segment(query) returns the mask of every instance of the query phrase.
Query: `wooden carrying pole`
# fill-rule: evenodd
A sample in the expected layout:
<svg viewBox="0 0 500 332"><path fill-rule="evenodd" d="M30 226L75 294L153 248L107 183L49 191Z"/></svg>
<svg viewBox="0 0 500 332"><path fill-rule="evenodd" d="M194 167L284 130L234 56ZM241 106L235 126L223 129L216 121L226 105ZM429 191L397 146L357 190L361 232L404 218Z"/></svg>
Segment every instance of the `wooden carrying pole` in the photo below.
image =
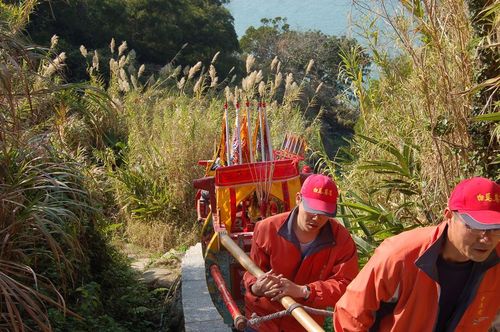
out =
<svg viewBox="0 0 500 332"><path fill-rule="evenodd" d="M220 242L246 270L256 277L258 277L264 273L245 253L227 234L223 232L219 233ZM317 322L311 318L309 314L301 307L297 307L291 313L301 326L310 332L324 332L323 328L319 326ZM297 302L291 296L285 296L280 301L284 308L287 309Z"/></svg>

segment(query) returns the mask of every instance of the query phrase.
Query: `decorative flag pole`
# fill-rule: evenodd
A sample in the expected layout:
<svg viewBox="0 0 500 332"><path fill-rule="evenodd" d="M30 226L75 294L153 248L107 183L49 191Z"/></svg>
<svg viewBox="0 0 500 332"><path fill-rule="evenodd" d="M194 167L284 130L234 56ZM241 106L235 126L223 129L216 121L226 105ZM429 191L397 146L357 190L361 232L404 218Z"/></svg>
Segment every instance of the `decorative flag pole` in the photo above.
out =
<svg viewBox="0 0 500 332"><path fill-rule="evenodd" d="M290 137L287 133L286 135L286 140L284 150L289 151L290 149L291 135Z"/></svg>
<svg viewBox="0 0 500 332"><path fill-rule="evenodd" d="M260 126L259 126L261 141L260 148L261 146L261 159L262 161L266 161L264 146L264 136L263 129L264 131L263 124L262 104L260 101L258 104L258 113Z"/></svg>
<svg viewBox="0 0 500 332"><path fill-rule="evenodd" d="M251 119L250 114L251 116L250 109L250 104L247 98L246 102L247 114L247 119L248 135L249 137L248 142L249 152L250 162L252 163L254 162L252 144L252 140L250 135L252 135L251 124Z"/></svg>
<svg viewBox="0 0 500 332"><path fill-rule="evenodd" d="M267 138L267 142L269 155L269 160L272 161L273 161L272 145L271 140L269 125L267 120L267 116L266 105L265 100L262 105L264 117L266 134Z"/></svg>
<svg viewBox="0 0 500 332"><path fill-rule="evenodd" d="M296 136L294 136L294 144L292 149L292 153L296 153L297 151L297 147L299 142L299 138Z"/></svg>
<svg viewBox="0 0 500 332"><path fill-rule="evenodd" d="M285 150L288 136L288 135L286 132L284 139L282 143L281 150Z"/></svg>
<svg viewBox="0 0 500 332"><path fill-rule="evenodd" d="M226 146L227 164L229 166L232 164L230 156L231 156L230 150L230 146L229 142L230 138L229 137L229 129L228 110L228 105L227 100L224 105L225 126L226 134L226 143L225 141Z"/></svg>
<svg viewBox="0 0 500 332"><path fill-rule="evenodd" d="M301 152L303 148L303 142L304 144L303 138L302 140L300 136L299 138L299 145L296 151L296 155L297 154L301 155L302 154Z"/></svg>
<svg viewBox="0 0 500 332"><path fill-rule="evenodd" d="M240 106L239 102L236 102L236 131L237 129L236 137L238 146L237 153L238 151L238 156L237 161L238 159L238 164L242 164L242 159L241 140L240 125L240 121L239 116Z"/></svg>

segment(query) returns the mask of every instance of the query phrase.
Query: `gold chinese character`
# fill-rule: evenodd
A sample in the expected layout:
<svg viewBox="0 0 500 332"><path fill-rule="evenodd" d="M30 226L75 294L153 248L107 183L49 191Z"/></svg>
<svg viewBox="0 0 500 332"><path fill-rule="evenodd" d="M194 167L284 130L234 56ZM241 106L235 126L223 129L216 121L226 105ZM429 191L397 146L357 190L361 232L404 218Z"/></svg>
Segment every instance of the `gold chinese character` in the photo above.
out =
<svg viewBox="0 0 500 332"><path fill-rule="evenodd" d="M485 196L485 201L490 202L492 201L491 194L492 193L486 193Z"/></svg>
<svg viewBox="0 0 500 332"><path fill-rule="evenodd" d="M480 194L477 195L477 200L480 201L484 201L484 195Z"/></svg>
<svg viewBox="0 0 500 332"><path fill-rule="evenodd" d="M495 201L496 203L500 203L500 194L496 193L495 192L494 198L495 196Z"/></svg>

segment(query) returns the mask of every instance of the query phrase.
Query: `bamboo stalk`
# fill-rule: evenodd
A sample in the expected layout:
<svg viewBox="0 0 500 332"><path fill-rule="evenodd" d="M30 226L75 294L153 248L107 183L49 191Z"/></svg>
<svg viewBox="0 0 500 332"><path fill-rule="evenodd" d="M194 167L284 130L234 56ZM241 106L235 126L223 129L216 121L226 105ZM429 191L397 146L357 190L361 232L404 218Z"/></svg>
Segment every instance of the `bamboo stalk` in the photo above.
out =
<svg viewBox="0 0 500 332"><path fill-rule="evenodd" d="M260 276L264 273L226 233L219 233L220 242L246 270L256 277ZM323 328L318 325L303 308L299 307L292 311L292 315L300 325L310 332L324 332ZM291 297L285 295L280 301L284 308L287 309L297 302Z"/></svg>

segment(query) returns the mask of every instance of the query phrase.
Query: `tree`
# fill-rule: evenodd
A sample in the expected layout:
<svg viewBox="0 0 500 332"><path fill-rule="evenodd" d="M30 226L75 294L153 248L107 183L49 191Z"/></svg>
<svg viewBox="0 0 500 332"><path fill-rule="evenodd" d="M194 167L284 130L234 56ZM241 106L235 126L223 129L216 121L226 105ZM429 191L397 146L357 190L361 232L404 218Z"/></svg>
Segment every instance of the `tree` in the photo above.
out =
<svg viewBox="0 0 500 332"><path fill-rule="evenodd" d="M108 51L106 46L113 37L119 43L126 40L130 48L135 49L140 62L161 66L175 59L176 64L187 65L202 61L207 64L216 52L221 51L218 68L222 75L239 62L234 54L240 50L233 24L233 19L229 12L223 5L224 1L182 0L53 0L40 3L27 30L35 42L43 45L48 43L52 35L59 34L61 47L69 56L69 67L77 71L76 63L72 63L72 55L76 55L81 44L92 50L102 48L103 53ZM80 59L75 57L80 64ZM188 47L182 47L187 43ZM180 55L176 57L180 50Z"/></svg>
<svg viewBox="0 0 500 332"><path fill-rule="evenodd" d="M127 8L132 27L130 36L130 43L132 47L137 47L141 56L149 62L160 64L164 64L173 58L185 43L189 44L181 53L177 61L182 64L193 64L200 60L207 64L217 51L222 51L219 69L223 72L228 72L231 66L236 65L235 58L233 53L239 51L239 46L233 24L233 19L226 8L218 1L184 0L135 0L129 2Z"/></svg>

